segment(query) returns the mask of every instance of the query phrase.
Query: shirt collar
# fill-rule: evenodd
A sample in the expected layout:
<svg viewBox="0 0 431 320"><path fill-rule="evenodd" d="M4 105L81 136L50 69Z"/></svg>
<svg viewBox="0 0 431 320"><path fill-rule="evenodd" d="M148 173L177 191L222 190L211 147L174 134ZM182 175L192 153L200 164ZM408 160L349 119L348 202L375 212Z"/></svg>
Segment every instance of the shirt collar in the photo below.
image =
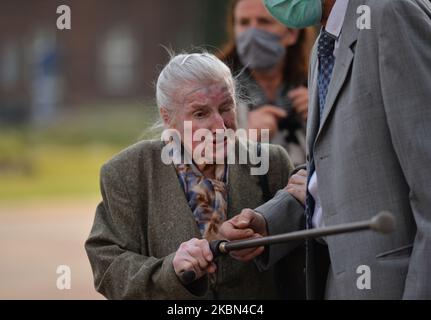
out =
<svg viewBox="0 0 431 320"><path fill-rule="evenodd" d="M328 18L327 25L326 23L325 31L333 36L338 40L341 33L348 6L349 0L337 0L334 5Z"/></svg>

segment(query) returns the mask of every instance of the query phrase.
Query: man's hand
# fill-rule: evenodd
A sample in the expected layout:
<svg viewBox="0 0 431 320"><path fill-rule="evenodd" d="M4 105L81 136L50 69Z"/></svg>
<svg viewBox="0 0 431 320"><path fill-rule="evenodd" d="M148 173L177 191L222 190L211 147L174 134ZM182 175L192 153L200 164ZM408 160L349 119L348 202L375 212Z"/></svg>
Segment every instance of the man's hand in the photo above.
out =
<svg viewBox="0 0 431 320"><path fill-rule="evenodd" d="M219 230L219 236L224 239L231 241L245 239L262 237L263 236L267 236L267 228L265 219L262 215L250 209L244 209L240 214L225 222L221 226ZM249 261L263 253L265 247L257 247L259 248L254 248L237 251L233 251L229 254L234 258L240 261Z"/></svg>

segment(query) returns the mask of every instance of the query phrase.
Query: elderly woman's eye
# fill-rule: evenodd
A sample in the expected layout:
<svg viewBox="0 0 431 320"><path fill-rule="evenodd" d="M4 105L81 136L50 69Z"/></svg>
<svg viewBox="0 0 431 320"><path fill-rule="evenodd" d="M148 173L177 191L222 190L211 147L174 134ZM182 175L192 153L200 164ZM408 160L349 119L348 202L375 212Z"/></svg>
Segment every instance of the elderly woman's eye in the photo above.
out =
<svg viewBox="0 0 431 320"><path fill-rule="evenodd" d="M201 111L197 111L199 112L196 112L192 115L196 118L201 118L205 116L205 112Z"/></svg>

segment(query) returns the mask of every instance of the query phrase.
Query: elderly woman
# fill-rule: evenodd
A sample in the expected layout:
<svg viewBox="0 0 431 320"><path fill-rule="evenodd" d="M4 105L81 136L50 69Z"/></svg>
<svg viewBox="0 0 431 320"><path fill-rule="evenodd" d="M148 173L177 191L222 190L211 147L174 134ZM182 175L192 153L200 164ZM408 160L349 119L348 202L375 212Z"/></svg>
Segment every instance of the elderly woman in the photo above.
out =
<svg viewBox="0 0 431 320"><path fill-rule="evenodd" d="M260 274L253 262L239 262L227 256L214 260L207 241L219 238L219 225L249 207L257 207L287 184L292 165L287 153L280 147L269 145L269 170L265 176L254 176L250 174L251 164L214 164L207 159L198 163L193 156L199 143L188 141L184 135L186 124L191 124L192 134L204 128L214 135L229 129L236 130L236 108L235 85L229 68L213 55L207 53L175 55L161 72L157 84L157 103L165 128L178 130L181 145L180 162L165 163L162 158L166 147L173 141L142 141L128 148L106 163L101 170L101 191L103 200L97 208L93 228L85 245L93 271L96 289L109 299L269 299L278 297L272 270ZM192 270L196 273L196 280L190 284L184 284L180 276L182 272ZM226 140L211 142L214 149L227 150ZM235 139L235 152L246 147ZM291 217L297 220L298 229L302 218L300 214ZM298 212L302 212L302 206L298 203ZM258 236L250 230L249 236ZM194 160L190 162L184 161L187 157Z"/></svg>

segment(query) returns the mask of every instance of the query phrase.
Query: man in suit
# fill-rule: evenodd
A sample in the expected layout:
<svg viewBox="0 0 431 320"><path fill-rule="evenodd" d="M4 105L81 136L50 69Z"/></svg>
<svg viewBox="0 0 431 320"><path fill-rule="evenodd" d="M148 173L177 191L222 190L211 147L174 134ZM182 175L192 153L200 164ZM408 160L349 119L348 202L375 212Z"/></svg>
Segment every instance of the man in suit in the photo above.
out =
<svg viewBox="0 0 431 320"><path fill-rule="evenodd" d="M303 7L310 6L310 11L306 12L303 21L313 23L316 17L306 17L309 12L321 12L322 29L312 53L309 76L309 114L307 132L308 173L306 211L307 228L313 228L368 219L380 211L389 210L395 215L397 226L395 233L384 235L368 232L346 234L307 242L307 297L334 299L431 299L431 223L431 3L427 0L323 0L318 8L320 0L303 2ZM292 230L286 205L287 199L280 191L275 198L255 210L247 210L222 226L225 236L230 239L240 237L240 230L251 228L264 235L280 233ZM292 1L265 1L270 12L288 25L301 25L301 17L293 12ZM273 264L293 247L287 244L269 247L257 260L263 269ZM361 29L357 23L363 4L370 9L371 29ZM237 258L245 260L256 258L257 249L235 253ZM361 286L362 276L367 276L369 283ZM369 270L369 274L365 275L362 270Z"/></svg>

